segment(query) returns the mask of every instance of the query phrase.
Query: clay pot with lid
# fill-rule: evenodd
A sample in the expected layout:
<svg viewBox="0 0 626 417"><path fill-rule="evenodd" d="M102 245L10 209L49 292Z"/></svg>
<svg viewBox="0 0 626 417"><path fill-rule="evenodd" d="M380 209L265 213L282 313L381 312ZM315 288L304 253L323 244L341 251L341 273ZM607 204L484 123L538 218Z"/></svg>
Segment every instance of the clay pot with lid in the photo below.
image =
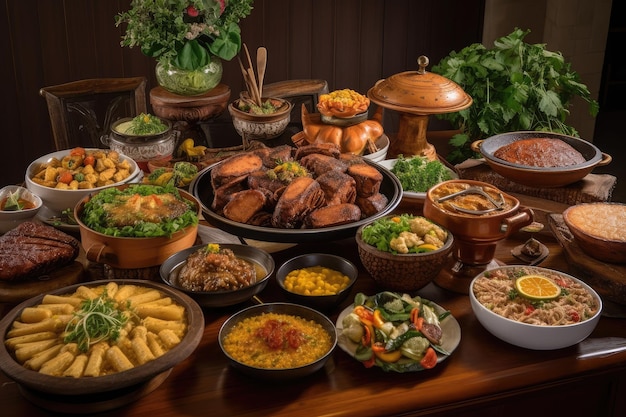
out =
<svg viewBox="0 0 626 417"><path fill-rule="evenodd" d="M390 150L393 156L401 154L405 156L419 155L433 160L438 159L433 145L428 143L426 134L429 115L457 112L467 108L472 104L473 100L458 84L448 78L425 71L430 61L426 56L419 56L418 61L419 70L415 71L406 71L378 81L367 93L370 100L380 106L401 113L397 135L392 142Z"/></svg>
<svg viewBox="0 0 626 417"><path fill-rule="evenodd" d="M497 243L534 221L532 209L521 206L519 200L488 183L471 180L458 179L442 182L427 191L423 210L424 216L448 229L454 235L453 264L434 281L441 286L459 292L467 293L471 281L477 272L481 272L493 261Z"/></svg>

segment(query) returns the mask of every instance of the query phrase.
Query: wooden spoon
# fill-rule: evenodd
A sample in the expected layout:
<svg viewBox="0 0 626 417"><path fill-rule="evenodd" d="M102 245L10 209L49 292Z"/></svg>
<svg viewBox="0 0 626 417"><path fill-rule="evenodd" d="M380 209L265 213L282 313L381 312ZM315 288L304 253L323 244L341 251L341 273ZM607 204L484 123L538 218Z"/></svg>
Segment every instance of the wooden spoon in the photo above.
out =
<svg viewBox="0 0 626 417"><path fill-rule="evenodd" d="M257 51L257 62L258 82L257 87L258 85L258 90L260 98L262 99L263 95L262 96L263 88L263 82L266 68L267 60L267 49L264 47L259 47Z"/></svg>

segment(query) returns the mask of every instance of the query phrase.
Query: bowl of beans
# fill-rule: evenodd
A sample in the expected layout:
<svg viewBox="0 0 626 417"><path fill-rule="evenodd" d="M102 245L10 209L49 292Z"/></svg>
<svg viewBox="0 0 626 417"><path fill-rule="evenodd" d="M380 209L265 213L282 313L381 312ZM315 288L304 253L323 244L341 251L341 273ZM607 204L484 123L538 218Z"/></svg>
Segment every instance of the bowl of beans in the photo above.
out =
<svg viewBox="0 0 626 417"><path fill-rule="evenodd" d="M267 251L253 246L238 244L226 244L208 243L190 247L170 256L160 267L160 275L163 282L171 287L183 292L192 298L203 307L212 308L219 308L238 304L249 300L265 288L274 270L275 265L272 257Z"/></svg>
<svg viewBox="0 0 626 417"><path fill-rule="evenodd" d="M220 347L232 366L243 373L259 378L271 380L289 380L308 376L323 368L326 364L337 344L337 333L334 324L323 314L312 308L290 303L266 303L243 309L226 320L220 329L218 337Z"/></svg>
<svg viewBox="0 0 626 417"><path fill-rule="evenodd" d="M346 259L335 255L320 253L311 253L292 258L279 267L276 273L277 282L290 301L321 310L326 311L336 307L347 298L358 276L358 271L355 265Z"/></svg>

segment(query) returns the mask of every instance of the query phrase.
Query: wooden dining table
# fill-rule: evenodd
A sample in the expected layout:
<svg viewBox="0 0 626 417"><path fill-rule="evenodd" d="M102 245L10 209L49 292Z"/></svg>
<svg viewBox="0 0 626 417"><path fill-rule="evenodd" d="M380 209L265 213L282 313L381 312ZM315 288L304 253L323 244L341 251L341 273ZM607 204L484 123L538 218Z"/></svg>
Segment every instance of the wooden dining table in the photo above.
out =
<svg viewBox="0 0 626 417"><path fill-rule="evenodd" d="M496 338L480 324L472 311L468 295L450 291L431 283L415 293L448 309L461 327L461 339L459 345L446 360L429 370L407 373L386 372L377 367L368 368L338 347L324 368L306 377L285 381L269 381L248 376L231 366L218 345L218 331L229 316L254 302L220 309L204 309L205 323L204 335L197 349L186 359L144 391L128 395L121 404L103 403L101 412L96 403L81 407L56 402L54 398L34 398L22 391L17 384L0 373L0 403L3 417L64 415L86 411L102 416L151 417L196 416L392 416L539 416L558 415L581 416L626 416L626 351L589 359L578 359L579 345L556 350L531 350L514 346ZM349 306L357 291L370 295L382 290L360 264L356 243L353 238L334 241L301 243L272 253L277 266L296 255L315 252L339 254L359 267L359 276L349 298L327 314L334 322L341 311ZM548 247L550 254L540 265L569 273L569 264L559 243L549 228L532 235ZM615 337L626 338L626 321L623 316L608 315L602 317L589 339L600 342ZM495 259L500 264L519 264L510 251L530 238L528 233L518 232L497 243ZM543 223L548 214L561 211L567 206L545 200L519 196L521 203L534 209L537 220ZM279 302L288 301L273 279L259 295L261 302Z"/></svg>

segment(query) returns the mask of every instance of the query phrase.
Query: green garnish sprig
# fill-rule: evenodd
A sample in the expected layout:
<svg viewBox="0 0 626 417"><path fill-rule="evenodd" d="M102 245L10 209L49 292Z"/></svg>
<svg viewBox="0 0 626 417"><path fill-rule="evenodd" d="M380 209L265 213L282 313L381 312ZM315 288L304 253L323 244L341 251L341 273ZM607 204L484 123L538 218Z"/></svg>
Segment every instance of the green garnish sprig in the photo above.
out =
<svg viewBox="0 0 626 417"><path fill-rule="evenodd" d="M68 323L65 330L66 334L64 338L65 343L69 343L73 342L77 343L79 351L86 352L93 345L102 341L117 341L123 328L128 320L128 316L122 311L117 308L114 300L110 298L105 293L97 298L84 301L79 309Z"/></svg>

